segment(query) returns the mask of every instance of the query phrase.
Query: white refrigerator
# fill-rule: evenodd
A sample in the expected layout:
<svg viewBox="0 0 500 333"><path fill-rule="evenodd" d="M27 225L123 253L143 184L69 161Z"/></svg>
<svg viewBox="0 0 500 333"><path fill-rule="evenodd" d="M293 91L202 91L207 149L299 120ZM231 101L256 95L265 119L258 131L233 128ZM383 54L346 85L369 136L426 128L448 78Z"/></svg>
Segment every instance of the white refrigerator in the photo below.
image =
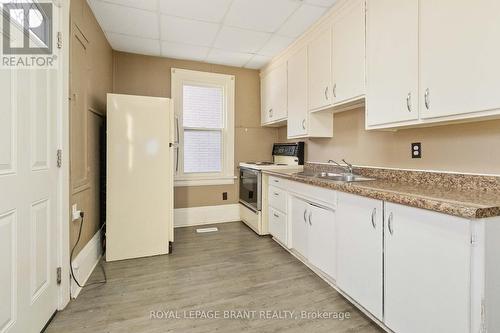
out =
<svg viewBox="0 0 500 333"><path fill-rule="evenodd" d="M171 99L117 94L107 94L107 167L106 212L106 260L111 261L150 256L168 254L170 242L173 242L173 180L174 120L173 104Z"/></svg>

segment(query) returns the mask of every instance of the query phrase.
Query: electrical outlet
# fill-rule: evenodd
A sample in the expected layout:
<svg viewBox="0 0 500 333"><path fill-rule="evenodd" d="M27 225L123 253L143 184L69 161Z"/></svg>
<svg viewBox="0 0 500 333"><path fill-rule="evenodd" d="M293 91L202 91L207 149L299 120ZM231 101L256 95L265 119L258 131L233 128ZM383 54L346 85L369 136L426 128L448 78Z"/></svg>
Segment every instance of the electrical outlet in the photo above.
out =
<svg viewBox="0 0 500 333"><path fill-rule="evenodd" d="M222 195L223 200L227 200L228 197L227 192L223 192Z"/></svg>
<svg viewBox="0 0 500 333"><path fill-rule="evenodd" d="M411 146L411 154L412 158L421 158L422 156L422 150L421 143L419 142L417 143L412 143Z"/></svg>
<svg viewBox="0 0 500 333"><path fill-rule="evenodd" d="M73 204L72 207L72 220L75 221L79 219L80 217L80 215L81 211L77 209L77 204Z"/></svg>

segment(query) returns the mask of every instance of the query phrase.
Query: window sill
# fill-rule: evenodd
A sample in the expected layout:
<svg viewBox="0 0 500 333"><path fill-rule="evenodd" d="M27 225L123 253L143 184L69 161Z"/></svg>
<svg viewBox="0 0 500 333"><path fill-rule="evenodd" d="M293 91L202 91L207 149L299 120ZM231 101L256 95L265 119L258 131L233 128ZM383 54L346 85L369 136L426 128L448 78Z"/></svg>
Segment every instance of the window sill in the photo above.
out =
<svg viewBox="0 0 500 333"><path fill-rule="evenodd" d="M180 187L199 186L222 185L230 185L234 184L237 177L233 176L229 177L212 178L206 179L175 179L174 182L174 187Z"/></svg>

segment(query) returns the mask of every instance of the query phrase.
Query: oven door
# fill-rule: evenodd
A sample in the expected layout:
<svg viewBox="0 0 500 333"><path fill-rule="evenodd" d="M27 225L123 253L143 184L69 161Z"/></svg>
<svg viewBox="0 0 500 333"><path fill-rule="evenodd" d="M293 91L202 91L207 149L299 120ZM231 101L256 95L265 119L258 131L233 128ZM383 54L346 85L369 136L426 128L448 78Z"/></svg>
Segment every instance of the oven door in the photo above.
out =
<svg viewBox="0 0 500 333"><path fill-rule="evenodd" d="M239 192L239 202L244 205L248 208L255 212L261 211L261 171L242 167L240 169Z"/></svg>

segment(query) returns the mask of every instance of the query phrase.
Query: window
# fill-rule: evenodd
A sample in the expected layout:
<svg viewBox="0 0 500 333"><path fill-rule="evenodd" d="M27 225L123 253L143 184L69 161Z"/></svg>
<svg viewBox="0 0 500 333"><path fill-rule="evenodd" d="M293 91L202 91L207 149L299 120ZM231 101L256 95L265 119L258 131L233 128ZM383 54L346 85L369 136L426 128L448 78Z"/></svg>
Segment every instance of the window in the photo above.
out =
<svg viewBox="0 0 500 333"><path fill-rule="evenodd" d="M228 184L233 184L235 179L234 172L234 76L212 73L194 71L172 68L172 96L174 103L176 122L176 133L179 145L176 151L175 186L190 186Z"/></svg>

